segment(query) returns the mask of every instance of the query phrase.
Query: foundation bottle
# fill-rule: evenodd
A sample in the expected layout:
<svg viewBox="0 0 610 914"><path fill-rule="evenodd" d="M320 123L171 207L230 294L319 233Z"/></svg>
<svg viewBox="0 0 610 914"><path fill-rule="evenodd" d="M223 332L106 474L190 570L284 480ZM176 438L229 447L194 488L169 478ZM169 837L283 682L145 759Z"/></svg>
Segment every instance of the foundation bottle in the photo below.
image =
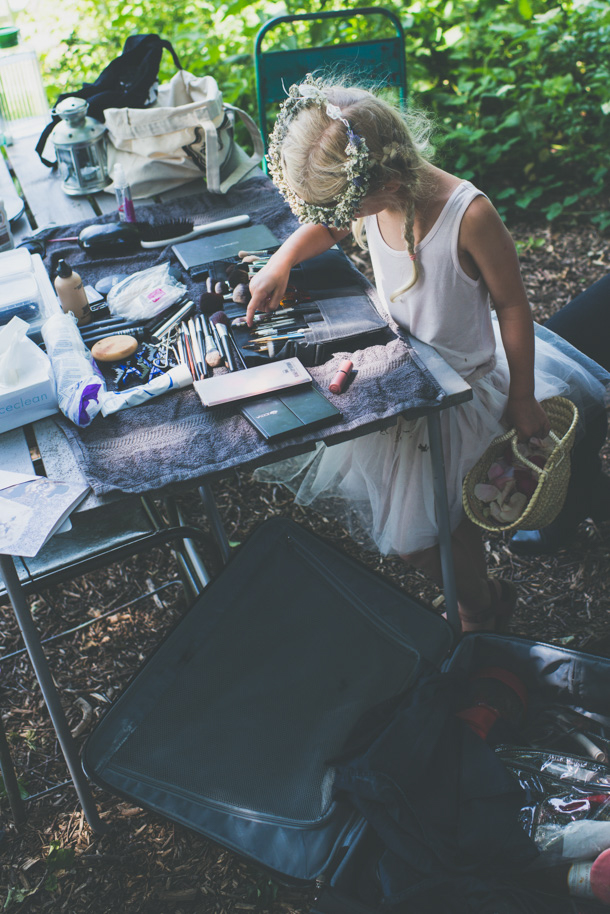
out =
<svg viewBox="0 0 610 914"><path fill-rule="evenodd" d="M54 281L54 286L64 312L73 312L79 326L89 323L93 319L86 293L80 275L73 270L65 260L59 259L57 267L57 274Z"/></svg>

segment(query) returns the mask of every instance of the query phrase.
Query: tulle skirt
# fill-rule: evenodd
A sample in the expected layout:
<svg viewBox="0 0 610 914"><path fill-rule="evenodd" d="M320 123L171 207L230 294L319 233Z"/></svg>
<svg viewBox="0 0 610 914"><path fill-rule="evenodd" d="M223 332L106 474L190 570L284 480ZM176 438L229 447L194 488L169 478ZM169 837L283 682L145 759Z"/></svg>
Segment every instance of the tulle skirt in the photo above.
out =
<svg viewBox="0 0 610 914"><path fill-rule="evenodd" d="M407 554L433 546L438 542L427 418L407 420L400 416L395 426L331 446L320 444L314 452L259 469L255 474L256 480L284 484L294 492L298 504L311 506L344 524L356 540L369 547L374 546L383 554ZM508 397L509 371L500 336L497 331L496 364L486 375L472 382L473 400L440 412L451 529L455 529L463 518L462 497L462 480L494 438L506 431L503 419ZM558 346L548 330L544 339L536 337L535 396L540 401L555 395L566 396L575 402L583 416L604 408L604 392L610 376L590 373L586 358L575 362L570 353L571 347L562 340Z"/></svg>

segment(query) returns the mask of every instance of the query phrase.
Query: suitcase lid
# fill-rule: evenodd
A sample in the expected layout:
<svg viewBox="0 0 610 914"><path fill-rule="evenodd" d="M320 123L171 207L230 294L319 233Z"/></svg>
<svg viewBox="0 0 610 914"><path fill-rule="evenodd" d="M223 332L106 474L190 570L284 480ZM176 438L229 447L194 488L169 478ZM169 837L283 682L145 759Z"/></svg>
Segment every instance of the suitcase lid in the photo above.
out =
<svg viewBox="0 0 610 914"><path fill-rule="evenodd" d="M333 795L333 758L364 711L406 690L431 663L438 668L451 649L454 636L448 624L398 588L291 521L277 517L261 525L150 658L98 725L85 746L84 763L88 775L99 785L185 825L293 881L311 882L321 875L358 820L351 806Z"/></svg>

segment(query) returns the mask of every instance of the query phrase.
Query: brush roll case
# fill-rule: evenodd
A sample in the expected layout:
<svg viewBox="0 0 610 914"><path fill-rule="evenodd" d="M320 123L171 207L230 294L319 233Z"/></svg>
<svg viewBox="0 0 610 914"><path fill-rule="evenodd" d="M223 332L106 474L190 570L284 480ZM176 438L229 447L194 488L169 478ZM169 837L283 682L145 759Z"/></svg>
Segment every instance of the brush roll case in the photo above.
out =
<svg viewBox="0 0 610 914"><path fill-rule="evenodd" d="M557 703L606 719L610 687L610 660L527 639L491 634L471 634L456 644L446 620L368 568L290 520L277 517L262 523L178 623L103 717L85 745L83 760L86 772L98 786L191 829L257 864L283 884L319 888L310 914L405 914L460 914L476 910L456 903L421 905L418 897L391 904L387 892L387 851L377 824L336 785L346 781L341 757L356 744L364 720L375 737L363 742L365 753L383 744L404 704L430 676L465 682L485 667L504 667L520 678L527 689L528 714ZM430 714L404 741L416 766L399 761L395 769L415 786L409 801L434 804L459 775L444 752L431 763L434 788L421 754L429 729L445 732ZM475 908L485 912L575 912L568 898L525 895L519 870L506 892L519 892L519 905ZM470 778L478 797L486 801L486 777L476 768ZM477 741L495 761L501 756L460 722L466 740ZM486 826L491 843L505 840L494 820ZM421 874L403 863L399 876L421 881ZM578 912L608 910L579 899ZM509 809L516 819L522 804L520 791ZM433 848L424 817L421 843ZM432 879L432 896L444 886L440 875L438 884ZM519 833L530 848L531 838L517 825Z"/></svg>
<svg viewBox="0 0 610 914"><path fill-rule="evenodd" d="M375 306L370 285L363 286L363 277L355 269L341 250L336 248L301 263L291 271L290 282L303 296L296 306L298 323L306 329L302 338L276 342L272 353L256 353L243 346L252 340L251 328L233 327L233 336L248 365L252 366L272 360L298 357L303 364L308 367L324 364L335 352L351 352L375 345L384 345L394 338L394 334ZM225 309L229 319L243 314L243 306L228 302ZM283 311L279 308L276 315Z"/></svg>

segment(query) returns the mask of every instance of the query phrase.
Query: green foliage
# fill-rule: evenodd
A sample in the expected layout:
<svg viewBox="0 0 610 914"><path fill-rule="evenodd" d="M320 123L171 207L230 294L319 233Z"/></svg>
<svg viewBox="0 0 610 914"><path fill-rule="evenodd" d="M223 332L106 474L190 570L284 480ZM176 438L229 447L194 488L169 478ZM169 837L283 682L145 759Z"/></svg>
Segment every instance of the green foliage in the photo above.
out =
<svg viewBox="0 0 610 914"><path fill-rule="evenodd" d="M606 0L557 0L556 7L543 0L391 0L383 5L398 14L405 28L407 64L412 102L433 113L440 135L438 164L478 183L489 194L504 215L544 214L548 220L585 211L602 230L610 225L607 203L610 151L608 142L610 66L607 51L610 44L610 6ZM60 93L95 78L109 61L118 55L129 33L157 32L172 42L186 67L197 74L213 73L227 100L256 115L253 55L254 39L262 23L277 15L333 8L348 11L364 4L359 0L279 0L229 0L220 4L210 0L176 0L171 6L159 0L68 0L56 10L57 21L44 26L55 38L43 56L43 71L51 102ZM350 41L364 36L354 19L319 25L313 41ZM273 47L287 49L303 42L303 25L287 26ZM167 80L174 70L169 53L164 55L160 77Z"/></svg>
<svg viewBox="0 0 610 914"><path fill-rule="evenodd" d="M261 873L253 884L248 887L246 896L248 900L254 902L255 909L258 911L268 911L275 901L277 896L278 888L277 884Z"/></svg>
<svg viewBox="0 0 610 914"><path fill-rule="evenodd" d="M607 196L610 155L607 141L609 124L607 107L609 71L607 49L610 38L610 8L604 0L566 2L550 10L538 0L528 0L527 4L472 2L460 5L474 14L463 23L461 38L452 44L440 42L436 49L443 58L437 81L425 89L420 98L446 128L442 153L448 167L482 185L505 212L542 211L548 220L583 208L583 201ZM602 211L593 217L601 225L606 217Z"/></svg>
<svg viewBox="0 0 610 914"><path fill-rule="evenodd" d="M62 848L58 841L52 841L49 850L46 861L47 871L44 887L46 891L52 892L56 891L58 884L58 874L72 866L75 860L75 851L71 848Z"/></svg>

